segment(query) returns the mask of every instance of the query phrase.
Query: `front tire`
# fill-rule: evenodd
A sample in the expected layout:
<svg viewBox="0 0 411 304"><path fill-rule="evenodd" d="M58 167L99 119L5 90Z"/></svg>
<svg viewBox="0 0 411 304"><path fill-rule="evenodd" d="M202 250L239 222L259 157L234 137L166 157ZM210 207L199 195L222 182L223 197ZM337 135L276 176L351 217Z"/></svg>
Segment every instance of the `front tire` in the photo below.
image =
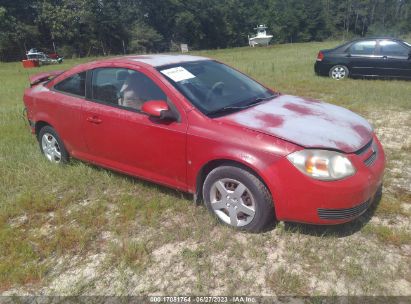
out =
<svg viewBox="0 0 411 304"><path fill-rule="evenodd" d="M219 221L233 228L253 232L258 232L262 231L275 221L274 208L270 193L262 181L253 174L242 168L234 166L221 166L211 171L206 178L203 187L203 196L205 204L209 211L217 217Z"/></svg>
<svg viewBox="0 0 411 304"><path fill-rule="evenodd" d="M332 67L329 72L329 77L336 80L341 80L347 78L349 75L349 70L346 66L342 65L336 65Z"/></svg>
<svg viewBox="0 0 411 304"><path fill-rule="evenodd" d="M41 152L45 155L46 159L53 163L67 163L69 159L68 153L63 143L55 130L50 126L44 126L40 131L38 135L38 139Z"/></svg>

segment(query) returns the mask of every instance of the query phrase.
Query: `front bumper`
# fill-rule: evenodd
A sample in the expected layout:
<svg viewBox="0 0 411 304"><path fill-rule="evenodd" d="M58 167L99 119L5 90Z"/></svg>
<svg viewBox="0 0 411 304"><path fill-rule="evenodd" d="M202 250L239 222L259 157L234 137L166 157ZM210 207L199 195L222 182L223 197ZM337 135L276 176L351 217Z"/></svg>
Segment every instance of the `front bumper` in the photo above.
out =
<svg viewBox="0 0 411 304"><path fill-rule="evenodd" d="M362 203L356 206L350 208L334 209L322 208L318 208L317 211L319 218L323 220L346 220L344 219L350 220L359 216L364 213L373 202L374 201L374 197L377 193L373 195L373 197Z"/></svg>
<svg viewBox="0 0 411 304"><path fill-rule="evenodd" d="M337 181L321 181L313 179L303 174L290 163L286 158L277 163L278 166L276 171L281 173L269 186L274 199L276 214L278 220L300 222L318 224L336 224L349 221L359 216L366 211L371 204L382 185L382 181L385 164L385 155L382 147L378 139L374 136L373 141L377 147L378 152L373 155L371 145L359 153L347 154L357 171L353 176Z"/></svg>

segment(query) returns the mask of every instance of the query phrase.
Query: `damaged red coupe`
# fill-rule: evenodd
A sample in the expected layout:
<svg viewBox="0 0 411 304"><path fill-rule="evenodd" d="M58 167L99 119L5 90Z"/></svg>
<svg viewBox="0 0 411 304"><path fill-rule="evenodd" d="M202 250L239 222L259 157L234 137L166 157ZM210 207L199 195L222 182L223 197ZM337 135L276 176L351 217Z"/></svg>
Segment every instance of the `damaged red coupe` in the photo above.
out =
<svg viewBox="0 0 411 304"><path fill-rule="evenodd" d="M336 224L349 221L366 211L381 187L385 161L384 151L371 126L365 119L344 108L318 101L280 94L266 87L222 63L202 57L183 55L149 55L122 57L86 63L63 72L42 73L31 78L31 87L25 91L24 100L31 129L38 139L41 151L49 161L57 163L66 162L72 157L107 168L192 193L222 222L233 227L250 231L261 231L275 220L322 224Z"/></svg>

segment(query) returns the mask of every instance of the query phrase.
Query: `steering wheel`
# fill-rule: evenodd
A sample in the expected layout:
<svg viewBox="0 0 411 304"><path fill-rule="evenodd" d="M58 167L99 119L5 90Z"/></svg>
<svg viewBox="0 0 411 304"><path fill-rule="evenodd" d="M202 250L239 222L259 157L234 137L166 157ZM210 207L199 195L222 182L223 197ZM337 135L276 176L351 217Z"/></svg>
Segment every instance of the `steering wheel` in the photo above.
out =
<svg viewBox="0 0 411 304"><path fill-rule="evenodd" d="M224 87L224 82L223 82L219 81L221 82L216 82L212 87L210 91L207 94L206 98L206 102L207 104L210 100L213 94L214 94L219 91L220 91L220 95L221 94Z"/></svg>

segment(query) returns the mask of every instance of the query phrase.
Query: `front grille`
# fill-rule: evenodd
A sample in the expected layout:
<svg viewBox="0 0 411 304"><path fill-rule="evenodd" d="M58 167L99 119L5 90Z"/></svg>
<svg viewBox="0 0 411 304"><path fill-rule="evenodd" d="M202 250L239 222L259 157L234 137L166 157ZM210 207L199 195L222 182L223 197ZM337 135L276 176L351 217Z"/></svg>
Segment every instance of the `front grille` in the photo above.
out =
<svg viewBox="0 0 411 304"><path fill-rule="evenodd" d="M377 145L373 142L375 141L371 140L363 147L355 152L355 154L359 155L361 157L367 157L367 158L363 160L364 164L368 167L372 166L377 158L378 154L378 150ZM369 157L368 155L369 153Z"/></svg>
<svg viewBox="0 0 411 304"><path fill-rule="evenodd" d="M354 207L345 209L325 209L321 208L317 209L319 217L322 219L336 220L339 219L346 219L355 217L365 212L371 203L371 199L368 200Z"/></svg>
<svg viewBox="0 0 411 304"><path fill-rule="evenodd" d="M373 141L372 138L366 145L355 152L354 153L358 155L360 155L364 153L364 152L368 150L368 148L372 145Z"/></svg>
<svg viewBox="0 0 411 304"><path fill-rule="evenodd" d="M374 163L377 157L377 151L373 151L373 153L365 160L364 161L365 165L369 167L370 166Z"/></svg>

